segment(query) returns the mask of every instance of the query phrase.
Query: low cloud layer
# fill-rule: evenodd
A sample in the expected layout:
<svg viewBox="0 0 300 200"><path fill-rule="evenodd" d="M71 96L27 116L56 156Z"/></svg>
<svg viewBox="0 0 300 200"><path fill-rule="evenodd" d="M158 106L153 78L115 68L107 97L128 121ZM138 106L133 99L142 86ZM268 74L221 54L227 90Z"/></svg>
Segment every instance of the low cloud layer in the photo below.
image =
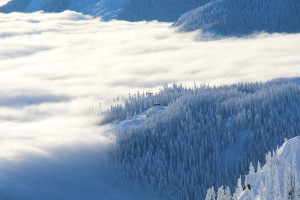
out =
<svg viewBox="0 0 300 200"><path fill-rule="evenodd" d="M111 187L104 184L103 171L103 152L112 140L104 133L106 128L97 126L98 118L95 114L99 108L106 100L118 95L125 95L141 90L156 90L164 83L180 82L191 84L195 81L199 83L220 84L244 81L264 81L274 78L300 76L300 60L299 53L300 34L289 35L277 34L272 35L262 34L245 39L232 38L215 41L202 41L200 33L177 33L168 27L172 24L155 22L143 22L133 23L121 21L106 22L73 12L66 12L57 14L34 13L30 14L13 13L9 14L0 14L0 158L0 199L24 199L25 194L28 199L57 199L69 199L66 194L75 199L94 199L89 194L98 199L106 195L107 199L117 199L116 194L111 192ZM58 182L60 184L56 190L54 185ZM20 191L17 195L14 190Z"/></svg>

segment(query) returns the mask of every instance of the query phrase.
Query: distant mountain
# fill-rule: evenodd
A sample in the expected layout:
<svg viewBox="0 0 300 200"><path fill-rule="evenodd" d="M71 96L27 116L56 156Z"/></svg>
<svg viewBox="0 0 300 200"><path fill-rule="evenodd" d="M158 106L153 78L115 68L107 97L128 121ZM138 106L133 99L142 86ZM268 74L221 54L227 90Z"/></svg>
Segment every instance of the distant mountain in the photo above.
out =
<svg viewBox="0 0 300 200"><path fill-rule="evenodd" d="M251 34L256 32L281 33L295 33L300 32L300 1L296 0L236 0L136 0L44 0L11 0L6 4L0 7L0 12L32 12L42 10L46 12L61 12L65 10L71 10L94 16L100 16L105 20L115 19L131 21L150 21L155 20L169 22L175 22L173 26L178 27L179 31L192 31L200 29L207 35L214 36L242 36Z"/></svg>
<svg viewBox="0 0 300 200"><path fill-rule="evenodd" d="M8 3L0 7L0 12L8 13L11 12L32 12L42 10L46 12L61 12L65 10L71 10L95 16L100 16L106 20L116 18L121 9L125 6L128 0L83 0L85 1L79 0L10 0Z"/></svg>
<svg viewBox="0 0 300 200"><path fill-rule="evenodd" d="M191 200L204 199L208 187L218 188L222 185L228 185L230 190L234 191L235 183L239 176L247 174L250 162L257 163L258 159L264 164L265 152L273 150L284 141L284 138L291 138L297 136L300 132L300 97L299 78L292 79L278 79L265 83L256 83L228 85L217 87L210 87L205 85L198 87L188 88L175 84L171 87L166 87L155 95L140 94L133 95L123 104L112 106L106 115L105 123L113 122L118 124L115 130L117 141L111 156L118 173L127 181L131 180L132 185L141 186L173 199Z"/></svg>
<svg viewBox="0 0 300 200"><path fill-rule="evenodd" d="M177 26L180 31L192 31L200 29L206 34L212 36L239 36L248 35L256 32L281 33L295 33L300 32L300 1L296 0L238 0L240 1L232 0L217 0L186 13L187 14L182 15L174 25Z"/></svg>
<svg viewBox="0 0 300 200"><path fill-rule="evenodd" d="M15 11L20 12L32 12L40 10L43 10L47 12L60 12L66 10L71 10L95 16L101 16L104 20L115 19L134 21L141 21L145 20L148 21L152 20L165 21L176 21L181 15L190 10L205 4L212 0L184 0L186 1L178 0L11 0L5 5L0 8L0 12L4 12L6 13Z"/></svg>
<svg viewBox="0 0 300 200"><path fill-rule="evenodd" d="M212 0L129 0L128 4L124 8L120 14L118 18L123 20L134 21L139 21L144 20L148 21L155 20L169 22L173 22L177 20L181 15L192 9L194 9L211 1Z"/></svg>

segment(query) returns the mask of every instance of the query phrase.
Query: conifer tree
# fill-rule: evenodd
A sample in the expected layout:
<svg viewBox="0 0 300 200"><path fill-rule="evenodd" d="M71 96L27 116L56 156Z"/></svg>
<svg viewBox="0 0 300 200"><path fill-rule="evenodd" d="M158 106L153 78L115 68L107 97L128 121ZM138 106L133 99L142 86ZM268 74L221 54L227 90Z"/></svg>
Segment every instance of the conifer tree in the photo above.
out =
<svg viewBox="0 0 300 200"><path fill-rule="evenodd" d="M215 191L213 187L212 187L208 189L207 192L205 200L216 200L216 196Z"/></svg>

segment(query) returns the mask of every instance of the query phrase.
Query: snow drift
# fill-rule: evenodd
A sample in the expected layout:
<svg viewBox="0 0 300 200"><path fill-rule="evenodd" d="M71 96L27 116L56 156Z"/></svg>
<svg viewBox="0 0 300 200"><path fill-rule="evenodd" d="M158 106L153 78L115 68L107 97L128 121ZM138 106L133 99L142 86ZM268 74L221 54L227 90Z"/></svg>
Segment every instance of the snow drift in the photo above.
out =
<svg viewBox="0 0 300 200"><path fill-rule="evenodd" d="M240 36L252 34L257 32L280 33L296 33L300 31L300 12L299 14L300 6L300 2L296 0L251 0L253 1L245 0L217 0L200 7L181 16L173 26L177 26L180 31L193 31L199 29L206 34L212 36Z"/></svg>

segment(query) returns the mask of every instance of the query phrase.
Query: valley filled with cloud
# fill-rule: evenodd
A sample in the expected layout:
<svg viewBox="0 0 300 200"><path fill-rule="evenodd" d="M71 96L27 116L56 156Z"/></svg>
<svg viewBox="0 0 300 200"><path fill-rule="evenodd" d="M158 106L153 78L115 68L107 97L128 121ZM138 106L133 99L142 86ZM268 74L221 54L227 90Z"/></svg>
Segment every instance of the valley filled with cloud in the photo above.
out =
<svg viewBox="0 0 300 200"><path fill-rule="evenodd" d="M0 14L0 138L0 199L66 199L95 199L104 198L109 199L132 198L125 186L118 186L107 173L106 158L106 151L114 141L107 132L109 127L98 126L100 119L99 110L110 104L114 97L123 96L140 91L158 91L163 84L177 82L189 85L205 83L212 85L218 85L241 82L266 81L281 77L293 77L300 74L300 59L299 54L300 34L272 34L262 33L242 38L228 38L217 40L205 40L199 31L181 34L171 27L171 23L154 22L101 21L101 19L69 11L55 14L39 12L30 14L20 13Z"/></svg>

